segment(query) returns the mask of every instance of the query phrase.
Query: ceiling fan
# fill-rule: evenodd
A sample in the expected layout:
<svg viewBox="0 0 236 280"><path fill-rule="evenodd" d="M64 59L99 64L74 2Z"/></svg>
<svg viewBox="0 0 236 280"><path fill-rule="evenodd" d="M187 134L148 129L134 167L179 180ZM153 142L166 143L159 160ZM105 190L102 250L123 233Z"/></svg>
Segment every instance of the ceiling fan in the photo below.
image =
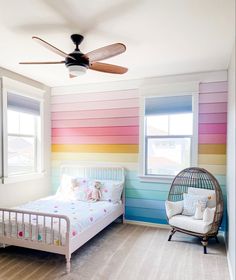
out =
<svg viewBox="0 0 236 280"><path fill-rule="evenodd" d="M106 46L92 51L84 54L80 51L79 46L82 41L84 37L78 34L72 34L71 38L76 47L72 53L68 54L52 45L47 42L39 37L33 36L32 39L36 41L43 46L53 52L66 59L62 61L34 62L20 62L20 64L25 64L29 65L34 64L65 64L69 71L70 78L78 76L85 73L87 69L103 72L115 74L122 74L127 73L128 69L124 67L116 65L99 62L99 61L118 55L126 51L126 46L121 43L117 43Z"/></svg>

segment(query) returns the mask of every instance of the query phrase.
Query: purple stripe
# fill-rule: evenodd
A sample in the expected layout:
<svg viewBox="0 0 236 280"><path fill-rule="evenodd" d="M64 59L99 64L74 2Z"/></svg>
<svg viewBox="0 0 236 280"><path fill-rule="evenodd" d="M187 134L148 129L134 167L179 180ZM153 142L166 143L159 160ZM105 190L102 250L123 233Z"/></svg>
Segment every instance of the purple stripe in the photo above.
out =
<svg viewBox="0 0 236 280"><path fill-rule="evenodd" d="M101 119L97 119L77 120L58 120L52 121L52 128L64 128L83 127L96 127L115 126L138 126L139 124L139 118L137 117L132 117L128 118L121 118Z"/></svg>
<svg viewBox="0 0 236 280"><path fill-rule="evenodd" d="M200 93L210 93L223 92L227 92L228 90L228 82L226 81L222 81L220 82L216 82L204 83L200 83L199 87Z"/></svg>
<svg viewBox="0 0 236 280"><path fill-rule="evenodd" d="M227 112L227 103L223 102L225 103L217 103L201 104L199 106L199 113L223 113Z"/></svg>
<svg viewBox="0 0 236 280"><path fill-rule="evenodd" d="M217 123L227 123L227 113L217 113L213 114L199 114L199 123L208 123L212 124Z"/></svg>
<svg viewBox="0 0 236 280"><path fill-rule="evenodd" d="M137 107L135 108L124 108L114 109L94 110L82 110L63 112L52 112L51 114L52 120L67 120L72 119L70 120L80 119L103 118L124 117L135 117L139 116L139 108Z"/></svg>
<svg viewBox="0 0 236 280"><path fill-rule="evenodd" d="M213 93L200 94L199 97L199 103L218 103L227 102L227 93L225 92L217 93L211 94Z"/></svg>

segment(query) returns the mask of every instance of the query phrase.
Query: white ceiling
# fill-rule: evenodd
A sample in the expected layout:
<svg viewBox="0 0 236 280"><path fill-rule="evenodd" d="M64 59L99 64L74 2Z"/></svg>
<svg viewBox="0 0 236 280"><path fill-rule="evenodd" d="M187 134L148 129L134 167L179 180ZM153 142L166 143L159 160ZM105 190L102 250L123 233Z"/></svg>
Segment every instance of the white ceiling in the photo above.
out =
<svg viewBox="0 0 236 280"><path fill-rule="evenodd" d="M227 69L228 64L235 38L234 19L235 4L234 0L94 0L0 0L0 66L24 75L50 86L71 85L75 84L114 81L125 79L132 79L204 71ZM127 47L127 51L119 56L103 61L128 67L130 71L123 75L114 75L87 70L86 75L72 79L68 79L68 72L64 65L18 65L19 61L39 61L62 60L59 56L55 55L32 40L32 36L38 36L66 52L73 52L74 46L70 39L71 33L79 33L86 36L80 47L82 52L87 52L103 46L118 42L124 43Z"/></svg>

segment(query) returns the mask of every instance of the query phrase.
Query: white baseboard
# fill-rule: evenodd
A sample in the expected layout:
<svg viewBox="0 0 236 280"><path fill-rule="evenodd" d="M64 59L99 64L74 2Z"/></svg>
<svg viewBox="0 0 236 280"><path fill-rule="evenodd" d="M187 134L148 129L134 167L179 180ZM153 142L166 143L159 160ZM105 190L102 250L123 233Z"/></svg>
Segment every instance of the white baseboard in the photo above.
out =
<svg viewBox="0 0 236 280"><path fill-rule="evenodd" d="M233 276L233 271L229 255L228 250L228 244L227 244L225 236L224 237L225 244L226 248L227 258L228 267L230 278L230 280L235 280Z"/></svg>
<svg viewBox="0 0 236 280"><path fill-rule="evenodd" d="M137 225L142 226L146 226L160 228L166 229L170 230L171 229L169 225L161 224L152 223L146 222L136 221L128 220L124 220L124 223L129 224Z"/></svg>

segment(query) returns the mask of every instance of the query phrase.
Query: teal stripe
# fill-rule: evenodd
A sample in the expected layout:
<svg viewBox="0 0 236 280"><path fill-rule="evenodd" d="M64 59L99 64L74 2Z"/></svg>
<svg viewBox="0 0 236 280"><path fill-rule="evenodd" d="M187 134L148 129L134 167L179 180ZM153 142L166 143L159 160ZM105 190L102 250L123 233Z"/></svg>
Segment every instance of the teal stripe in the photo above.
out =
<svg viewBox="0 0 236 280"><path fill-rule="evenodd" d="M133 221L142 222L144 222L156 224L164 224L164 225L168 224L167 221L168 220L162 219L152 218L140 217L129 215L125 215L125 219Z"/></svg>
<svg viewBox="0 0 236 280"><path fill-rule="evenodd" d="M134 207L125 207L125 212L127 216L134 216L148 218L152 218L165 220L166 218L166 214L165 210L150 209L142 208L142 209Z"/></svg>
<svg viewBox="0 0 236 280"><path fill-rule="evenodd" d="M168 191L169 191L170 187L170 184L161 183L151 182L141 182L138 180L129 180L129 179L125 181L126 187L132 189L136 189L151 190Z"/></svg>
<svg viewBox="0 0 236 280"><path fill-rule="evenodd" d="M143 208L152 209L161 210L165 210L165 203L164 201L150 200L140 199L126 198L125 203L126 206L129 207Z"/></svg>
<svg viewBox="0 0 236 280"><path fill-rule="evenodd" d="M156 200L165 201L167 199L168 193L168 192L155 191L145 190L141 190L127 189L125 190L126 194L126 197L129 198L147 199Z"/></svg>

